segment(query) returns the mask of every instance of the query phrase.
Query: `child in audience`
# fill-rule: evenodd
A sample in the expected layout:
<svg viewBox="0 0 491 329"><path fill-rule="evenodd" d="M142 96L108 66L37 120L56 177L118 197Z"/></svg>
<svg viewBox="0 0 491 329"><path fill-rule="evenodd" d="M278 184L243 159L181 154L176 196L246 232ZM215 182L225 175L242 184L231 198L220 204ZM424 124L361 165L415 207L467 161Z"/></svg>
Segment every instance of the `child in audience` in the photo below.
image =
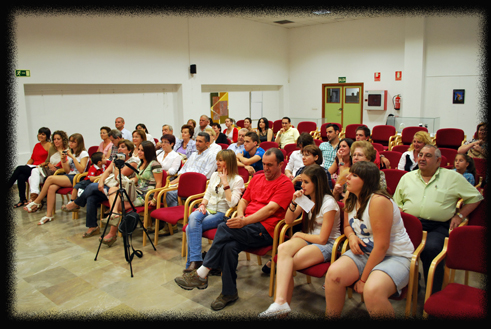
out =
<svg viewBox="0 0 491 329"><path fill-rule="evenodd" d="M309 214L303 221L303 230L294 234L290 240L279 245L278 249L277 272L277 288L275 302L265 311L261 313L259 317L271 317L284 316L291 311L290 306L294 284L293 277L294 271L307 268L313 265L331 260L332 247L334 242L340 235L340 209L330 190L325 169L317 164L311 164L302 174L302 189L294 192L293 197L285 216L285 223L290 224L302 214L303 209L295 201L299 198L305 196L315 203L310 211L304 211Z"/></svg>
<svg viewBox="0 0 491 329"><path fill-rule="evenodd" d="M474 186L476 185L475 182L476 171L473 158L469 156L466 154L457 154L455 158L455 164L454 162L455 169L452 170L454 170L461 174L466 178L468 182Z"/></svg>
<svg viewBox="0 0 491 329"><path fill-rule="evenodd" d="M83 190L105 171L106 167L103 163L102 165L103 152L96 152L92 154L91 159L92 165L89 169L87 174L84 179L75 184L71 195L71 199L70 203L74 201L77 198L79 189ZM61 209L66 212L72 212L80 208L78 206L70 210L66 208L66 205L63 205Z"/></svg>

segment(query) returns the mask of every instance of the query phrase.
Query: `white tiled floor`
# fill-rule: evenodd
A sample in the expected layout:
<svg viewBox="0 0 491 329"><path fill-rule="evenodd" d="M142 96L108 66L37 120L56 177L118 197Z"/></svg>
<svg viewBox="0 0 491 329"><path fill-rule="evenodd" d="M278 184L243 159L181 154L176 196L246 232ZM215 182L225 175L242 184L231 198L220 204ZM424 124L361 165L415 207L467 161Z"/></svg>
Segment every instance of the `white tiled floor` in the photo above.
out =
<svg viewBox="0 0 491 329"><path fill-rule="evenodd" d="M99 246L98 237L82 239L82 235L85 231L85 210L80 210L80 219L73 220L71 214L60 211L62 198L58 195L56 216L54 221L41 226L35 225L45 213L45 209L29 215L22 207L12 211L15 244L14 265L14 279L15 291L13 308L15 316L24 318L48 316L80 316L91 318L104 319L111 316L127 316L131 318L150 318L158 316L167 319L185 318L194 319L209 319L245 318L254 319L272 303L273 299L268 296L269 276L263 274L254 255L249 262L243 253L239 256L238 277L239 300L218 313L210 309L210 303L221 293L221 277L211 276L208 289L187 291L175 285L174 278L180 275L185 265L185 258L180 256L182 230L172 236L161 237L155 251L150 243L142 247L142 229L135 231L132 245L144 253L142 258L135 257L132 262L134 278L130 276L129 264L125 260L123 242L121 238L110 248L102 245L96 261L95 257ZM325 305L323 279L312 278L312 284L307 284L305 276L300 274L295 277L295 287L290 318L302 318L323 319ZM346 319L368 319L367 311L358 294L354 294L353 299L346 299L342 317ZM392 301L398 318L404 319L405 301ZM418 299L417 318L421 318L424 293L420 288ZM471 275L471 285L479 285L481 277L477 275ZM14 201L15 187L11 193L11 205ZM204 251L209 247L208 242L203 240ZM262 257L263 265L270 257Z"/></svg>

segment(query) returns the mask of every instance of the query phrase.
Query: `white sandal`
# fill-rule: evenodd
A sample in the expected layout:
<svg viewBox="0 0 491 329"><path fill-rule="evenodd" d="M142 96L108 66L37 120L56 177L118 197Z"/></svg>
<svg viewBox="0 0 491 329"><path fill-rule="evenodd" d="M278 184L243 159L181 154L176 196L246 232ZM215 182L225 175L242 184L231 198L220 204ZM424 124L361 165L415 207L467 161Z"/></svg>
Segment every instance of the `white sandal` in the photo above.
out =
<svg viewBox="0 0 491 329"><path fill-rule="evenodd" d="M38 225L42 225L53 220L54 218L54 216L51 217L45 216L38 222Z"/></svg>
<svg viewBox="0 0 491 329"><path fill-rule="evenodd" d="M26 210L30 213L34 213L35 212L40 208L42 204L40 203L36 203L33 201L23 208Z"/></svg>

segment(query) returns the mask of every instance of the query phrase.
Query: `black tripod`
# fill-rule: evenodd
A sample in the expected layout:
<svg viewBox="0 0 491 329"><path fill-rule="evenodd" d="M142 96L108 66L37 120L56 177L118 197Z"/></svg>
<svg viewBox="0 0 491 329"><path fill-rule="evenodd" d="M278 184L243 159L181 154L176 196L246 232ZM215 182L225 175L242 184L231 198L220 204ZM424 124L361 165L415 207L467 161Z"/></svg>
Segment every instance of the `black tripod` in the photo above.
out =
<svg viewBox="0 0 491 329"><path fill-rule="evenodd" d="M121 222L118 227L119 232L122 234L124 244L125 258L130 265L131 277L133 277L132 266L131 262L134 256L143 257L143 253L139 250L135 250L132 246L129 240L139 221L154 249L156 249L148 234L147 230L144 226L136 209L128 196L127 192L122 186L122 177L121 170L125 165L138 173L137 170L124 162L124 156L123 159L118 159L114 160L114 164L119 170L119 189L115 192L117 193L116 198L113 203L110 210L109 215L110 217L112 213L119 197L121 201L122 214L114 213L121 215ZM106 231L110 221L108 220L102 233L98 249L94 260L96 261ZM125 196L132 208L133 212L127 213L124 204ZM134 253L130 253L130 246Z"/></svg>

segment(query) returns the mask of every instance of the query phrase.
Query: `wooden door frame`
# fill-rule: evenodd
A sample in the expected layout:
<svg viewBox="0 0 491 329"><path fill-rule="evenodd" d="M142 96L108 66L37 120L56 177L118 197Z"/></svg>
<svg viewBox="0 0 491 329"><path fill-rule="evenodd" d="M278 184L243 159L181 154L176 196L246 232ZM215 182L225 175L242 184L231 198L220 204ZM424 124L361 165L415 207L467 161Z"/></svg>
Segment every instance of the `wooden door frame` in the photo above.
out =
<svg viewBox="0 0 491 329"><path fill-rule="evenodd" d="M361 86L360 96L361 110L361 122L359 123L363 123L363 107L364 87L364 83L362 82L359 82L355 83L332 83L322 84L322 122L324 122L325 116L325 105L326 101L325 96L325 91L326 87L339 87L341 88L347 86ZM343 100L342 98L341 102L342 103L344 108L344 98ZM344 126L343 122L339 123L344 127ZM341 121L343 121L343 115L341 117ZM343 97L344 93L339 96Z"/></svg>

